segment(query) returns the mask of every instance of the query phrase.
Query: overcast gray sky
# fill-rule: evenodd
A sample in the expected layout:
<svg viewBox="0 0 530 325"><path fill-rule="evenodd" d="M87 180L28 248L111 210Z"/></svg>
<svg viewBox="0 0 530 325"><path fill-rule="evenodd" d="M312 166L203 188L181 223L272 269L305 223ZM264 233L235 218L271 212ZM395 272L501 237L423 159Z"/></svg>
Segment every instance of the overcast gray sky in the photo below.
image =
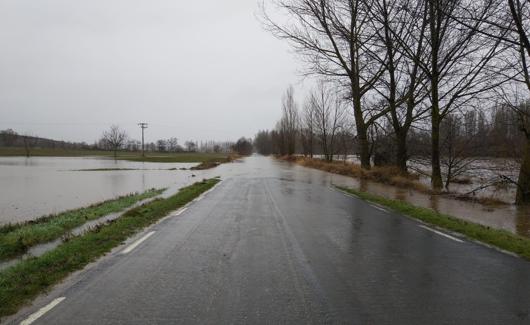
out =
<svg viewBox="0 0 530 325"><path fill-rule="evenodd" d="M258 11L257 0L208 0L196 1L162 0L0 0L0 129L9 128L42 136L67 140L93 142L110 124L117 124L126 129L131 136L139 138L140 131L136 124L142 120L151 124L146 134L149 141L176 136L182 144L186 139L203 140L225 140L254 135L257 130L271 127L279 117L281 95L289 84L300 84L299 67L287 44L276 39L263 29L255 16Z"/></svg>

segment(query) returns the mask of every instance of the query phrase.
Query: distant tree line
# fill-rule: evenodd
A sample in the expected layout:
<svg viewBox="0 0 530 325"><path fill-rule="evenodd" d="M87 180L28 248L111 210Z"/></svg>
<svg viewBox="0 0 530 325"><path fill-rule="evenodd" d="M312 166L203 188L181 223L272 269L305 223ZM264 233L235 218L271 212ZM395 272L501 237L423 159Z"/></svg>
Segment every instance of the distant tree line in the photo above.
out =
<svg viewBox="0 0 530 325"><path fill-rule="evenodd" d="M17 147L24 148L27 157L31 156L32 149L36 147L53 149L88 150L94 147L84 142L75 142L61 141L44 138L28 134L20 134L12 129L7 129L5 130L0 130L0 147Z"/></svg>
<svg viewBox="0 0 530 325"><path fill-rule="evenodd" d="M142 145L141 141L131 138L123 129L116 125L112 125L108 130L104 131L99 139L91 145L85 142L71 142L54 140L26 134L20 134L12 129L0 130L0 147L14 147L25 148L26 156L30 156L33 148L76 150L103 150L112 151L115 157L119 151L125 151L136 152L142 150ZM186 140L182 146L176 137L171 137L167 139L161 139L143 144L147 152L165 152L170 153L193 152L218 153L242 152L242 154L250 154L252 151L252 143L250 139L242 138L235 143L231 141L199 141ZM250 142L250 153L248 145Z"/></svg>

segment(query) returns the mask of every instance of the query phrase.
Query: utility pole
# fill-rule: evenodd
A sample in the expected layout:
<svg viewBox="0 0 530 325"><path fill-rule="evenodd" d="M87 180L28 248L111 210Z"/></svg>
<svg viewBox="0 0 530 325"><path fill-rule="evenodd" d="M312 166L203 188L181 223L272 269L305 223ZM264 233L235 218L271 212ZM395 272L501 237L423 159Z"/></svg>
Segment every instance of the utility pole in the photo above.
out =
<svg viewBox="0 0 530 325"><path fill-rule="evenodd" d="M145 130L148 126L148 123L141 122L143 123L138 123L142 131L142 157L145 157L144 140L144 128Z"/></svg>

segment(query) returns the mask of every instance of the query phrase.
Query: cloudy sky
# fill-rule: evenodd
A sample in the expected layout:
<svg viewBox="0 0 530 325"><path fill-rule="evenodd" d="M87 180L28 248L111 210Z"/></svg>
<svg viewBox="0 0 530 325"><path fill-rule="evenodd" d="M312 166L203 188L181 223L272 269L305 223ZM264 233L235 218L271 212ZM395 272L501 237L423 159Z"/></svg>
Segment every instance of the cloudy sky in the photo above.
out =
<svg viewBox="0 0 530 325"><path fill-rule="evenodd" d="M12 128L17 131L58 139L93 142L110 124L118 124L134 137L139 138L138 121L151 123L146 133L148 141L175 136L181 140L225 140L254 135L257 130L271 127L279 117L281 94L290 83L303 88L299 74L300 68L287 44L265 32L256 17L258 11L258 0L203 0L199 1L153 0L0 0L0 129Z"/></svg>

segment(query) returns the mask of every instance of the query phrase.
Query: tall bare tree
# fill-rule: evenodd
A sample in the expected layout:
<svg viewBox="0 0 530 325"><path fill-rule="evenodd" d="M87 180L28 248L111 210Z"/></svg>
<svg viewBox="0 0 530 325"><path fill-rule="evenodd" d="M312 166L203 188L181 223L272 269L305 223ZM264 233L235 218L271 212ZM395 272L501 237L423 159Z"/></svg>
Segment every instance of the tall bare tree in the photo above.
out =
<svg viewBox="0 0 530 325"><path fill-rule="evenodd" d="M431 179L433 188L439 190L443 185L442 180L440 158L440 125L443 119L456 109L461 109L473 103L481 94L496 87L504 81L498 79L499 66L495 67L492 61L503 49L498 40L493 40L478 32L486 27L482 19L476 19L470 27L461 24L453 17L459 17L470 11L476 12L475 16L483 18L487 17L490 11L490 6L478 6L475 1L425 0L428 25L426 36L430 55L428 60L420 62L420 66L427 76L429 83L429 87L431 127L431 162L432 166Z"/></svg>
<svg viewBox="0 0 530 325"><path fill-rule="evenodd" d="M128 137L125 131L121 129L116 125L112 125L109 130L105 131L102 136L102 141L106 147L113 151L115 160L117 158L117 154L118 150L124 146L126 142Z"/></svg>
<svg viewBox="0 0 530 325"><path fill-rule="evenodd" d="M506 106L516 112L519 120L519 127L525 137L526 143L517 183L516 203L521 204L526 204L530 203L530 111L528 107L528 100L530 96L530 73L529 69L530 51L530 42L529 38L530 30L530 2L523 0L489 0L487 4L494 8L493 12L494 14L488 17L477 17L470 15L463 17L459 17L461 22L464 24L470 25L478 19L487 25L489 29L479 30L494 39L500 40L510 48L508 56L508 60L512 60L516 78L512 79L524 86L523 89L516 87L517 91L501 92Z"/></svg>
<svg viewBox="0 0 530 325"><path fill-rule="evenodd" d="M282 154L293 155L296 149L296 139L298 130L299 122L299 117L298 108L296 102L294 98L294 89L291 85L286 91L283 97L282 102L282 117L278 124L277 128L279 132L281 139L281 148Z"/></svg>
<svg viewBox="0 0 530 325"><path fill-rule="evenodd" d="M313 159L314 151L314 143L315 133L314 129L315 123L315 112L313 106L311 102L311 96L303 106L302 115L300 119L300 138L302 146L304 156L308 156Z"/></svg>
<svg viewBox="0 0 530 325"><path fill-rule="evenodd" d="M374 34L373 27L369 22L369 8L372 1L364 0L274 0L273 2L279 10L289 16L289 21L281 23L270 18L264 8L263 14L266 25L273 34L282 39L288 40L307 63L307 74L315 75L336 80L344 89L353 109L360 155L361 164L363 168L370 169L370 150L368 136L368 127L387 112L374 109L379 107L367 104L371 99L370 93L386 67L380 64L366 48Z"/></svg>
<svg viewBox="0 0 530 325"><path fill-rule="evenodd" d="M425 73L420 69L419 64L424 58L428 57L427 44L425 37L425 32L427 25L425 4L421 1L383 0L370 1L370 23L373 24L374 37L366 47L367 51L372 53L376 60L385 66L385 71L375 88L382 97L381 105L387 109L390 122L395 134L395 163L403 173L407 172L408 151L407 146L407 138L414 121L423 116L427 110L425 105L418 106L425 100L426 94Z"/></svg>
<svg viewBox="0 0 530 325"><path fill-rule="evenodd" d="M314 117L315 133L320 143L324 157L326 161L332 161L335 153L335 144L336 136L342 126L345 115L344 107L333 91L324 83L320 83L311 95L311 106L313 107Z"/></svg>

